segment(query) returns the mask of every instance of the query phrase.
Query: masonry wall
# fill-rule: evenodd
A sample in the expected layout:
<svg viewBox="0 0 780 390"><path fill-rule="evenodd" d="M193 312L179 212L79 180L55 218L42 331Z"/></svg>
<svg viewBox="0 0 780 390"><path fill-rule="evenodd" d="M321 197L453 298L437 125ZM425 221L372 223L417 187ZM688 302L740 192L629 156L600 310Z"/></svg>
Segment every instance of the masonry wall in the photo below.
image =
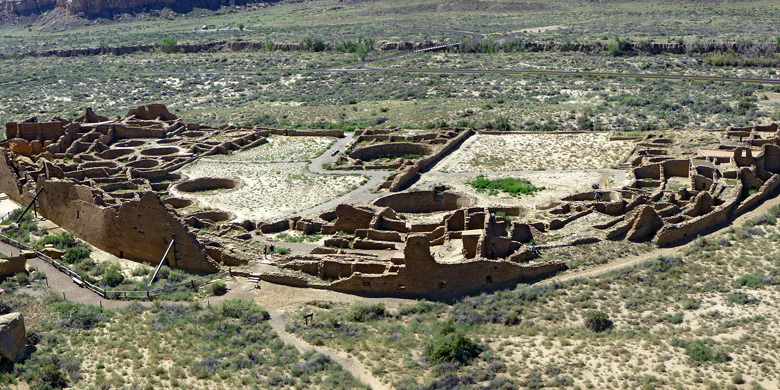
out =
<svg viewBox="0 0 780 390"><path fill-rule="evenodd" d="M170 242L173 233L177 233L177 247L180 257L179 263L169 254L169 266L200 272L216 272L219 268L216 262L210 259L201 245L180 221L167 210L165 206L153 192L147 193L137 200L129 200L116 207L100 207L96 198L101 196L99 191L67 181L57 180L48 180L41 178L38 184L45 187L38 199L38 211L53 222L65 229L72 230L80 237L91 244L115 256L148 262L155 264L160 262Z"/></svg>

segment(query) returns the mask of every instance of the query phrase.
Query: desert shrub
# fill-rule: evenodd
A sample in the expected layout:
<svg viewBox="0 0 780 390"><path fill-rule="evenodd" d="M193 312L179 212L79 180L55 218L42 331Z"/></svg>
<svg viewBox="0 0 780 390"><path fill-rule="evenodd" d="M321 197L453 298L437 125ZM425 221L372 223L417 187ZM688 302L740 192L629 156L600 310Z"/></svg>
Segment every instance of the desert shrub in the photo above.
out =
<svg viewBox="0 0 780 390"><path fill-rule="evenodd" d="M55 389L60 389L68 387L68 379L66 375L56 363L56 359L50 356L51 357L36 363L38 364L24 375L30 377L30 389L34 390Z"/></svg>
<svg viewBox="0 0 780 390"><path fill-rule="evenodd" d="M387 315L386 309L383 303L370 304L362 301L356 301L351 305L347 314L348 320L356 322L365 322L377 320Z"/></svg>
<svg viewBox="0 0 780 390"><path fill-rule="evenodd" d="M82 329L90 329L101 322L105 321L109 317L110 313L95 305L83 305L63 300L59 300L52 305L53 310L55 311L60 325L67 328Z"/></svg>
<svg viewBox="0 0 780 390"><path fill-rule="evenodd" d="M652 261L651 266L652 270L656 272L666 272L675 267L683 264L683 263L680 257L661 256L656 259Z"/></svg>
<svg viewBox="0 0 780 390"><path fill-rule="evenodd" d="M697 340L689 342L681 341L676 342L677 346L684 348L686 353L691 360L698 362L725 362L730 360L730 356L728 354L722 347L715 345L715 341L709 340Z"/></svg>
<svg viewBox="0 0 780 390"><path fill-rule="evenodd" d="M764 277L760 275L747 274L742 276L735 280L734 285L741 287L753 287L751 288L759 287L763 285Z"/></svg>
<svg viewBox="0 0 780 390"><path fill-rule="evenodd" d="M277 246L274 249L274 253L280 255L286 255L290 253L290 249L285 247Z"/></svg>
<svg viewBox="0 0 780 390"><path fill-rule="evenodd" d="M63 258L67 263L72 264L76 264L89 257L91 253L91 248L84 246L76 246L68 249L63 256Z"/></svg>
<svg viewBox="0 0 780 390"><path fill-rule="evenodd" d="M728 294L727 298L729 302L740 305L744 305L748 304L757 303L757 299L745 293L739 292Z"/></svg>
<svg viewBox="0 0 780 390"><path fill-rule="evenodd" d="M457 362L461 364L468 364L471 360L480 355L483 349L472 340L455 329L454 323L450 320L441 328L438 335L429 343L425 346L425 353L428 360L434 363L448 363Z"/></svg>
<svg viewBox="0 0 780 390"><path fill-rule="evenodd" d="M105 275L103 278L103 283L108 286L112 287L116 287L124 282L125 279L123 274L117 269L119 267L112 267Z"/></svg>
<svg viewBox="0 0 780 390"><path fill-rule="evenodd" d="M273 52L275 48L275 46L274 42L270 39L266 39L264 43L264 50L267 52Z"/></svg>
<svg viewBox="0 0 780 390"><path fill-rule="evenodd" d="M224 295L227 291L227 287L225 283L221 281L217 281L213 283L212 283L210 287L212 295Z"/></svg>
<svg viewBox="0 0 780 390"><path fill-rule="evenodd" d="M52 245L59 249L68 249L74 247L78 244L78 240L73 232L69 231L64 231L57 234L49 235L44 236L36 242L36 247L42 248L47 245Z"/></svg>
<svg viewBox="0 0 780 390"><path fill-rule="evenodd" d="M218 310L219 313L227 317L242 319L253 324L270 319L270 315L266 310L254 304L252 301L236 299L231 299L229 300L225 300L220 306Z"/></svg>
<svg viewBox="0 0 780 390"><path fill-rule="evenodd" d="M684 317L682 313L676 313L674 314L668 314L663 317L663 320L673 324L680 324L684 321Z"/></svg>
<svg viewBox="0 0 780 390"><path fill-rule="evenodd" d="M585 327L590 330L596 332L601 332L612 328L614 324L609 318L607 314L601 311L596 310L586 312L584 319Z"/></svg>
<svg viewBox="0 0 780 390"><path fill-rule="evenodd" d="M291 371L292 375L296 377L312 375L313 374L324 371L329 370L334 364L333 360L327 355L319 352L315 352L310 350L303 354L304 361L294 364Z"/></svg>
<svg viewBox="0 0 780 390"><path fill-rule="evenodd" d="M588 131L592 130L594 129L594 125L592 121L589 116L584 115L582 115L577 118L577 126L579 130Z"/></svg>
<svg viewBox="0 0 780 390"><path fill-rule="evenodd" d="M438 309L442 306L435 303L429 302L423 299L409 305L400 304L398 311L399 315L403 316L415 314L420 314L430 312Z"/></svg>
<svg viewBox="0 0 780 390"><path fill-rule="evenodd" d="M695 299L689 299L691 298L687 299L683 302L683 308L687 310L695 310L699 308L700 306L700 301Z"/></svg>

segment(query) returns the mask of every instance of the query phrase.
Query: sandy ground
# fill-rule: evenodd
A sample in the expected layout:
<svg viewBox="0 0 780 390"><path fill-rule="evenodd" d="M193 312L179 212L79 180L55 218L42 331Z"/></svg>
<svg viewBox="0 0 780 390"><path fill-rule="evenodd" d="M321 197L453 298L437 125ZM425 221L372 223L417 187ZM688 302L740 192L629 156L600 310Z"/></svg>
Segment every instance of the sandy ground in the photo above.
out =
<svg viewBox="0 0 780 390"><path fill-rule="evenodd" d="M532 195L512 196L502 191L495 195L490 195L486 192L480 192L476 190L467 183L475 178L480 172L466 173L429 172L412 189L428 189L437 185L449 185L456 191L477 197L477 205L488 207L513 205L534 208L538 205L547 205L564 197L577 193L590 190L592 184L599 183L603 189L605 182L608 188L618 188L627 184L625 172L618 170L573 170L569 171L550 170L546 171L525 171L494 173L485 172L485 176L490 179L495 179L507 177L528 179L533 185L546 188Z"/></svg>
<svg viewBox="0 0 780 390"><path fill-rule="evenodd" d="M365 179L359 175L319 175L308 172L307 163L246 163L242 162L228 163L221 163L206 161L201 161L183 168L179 171L191 179L202 177L220 177L239 178L244 185L235 190L199 193L185 193L172 189L172 196L196 199L203 206L232 212L240 219L250 219L256 221L274 219L297 213L337 197L342 194L363 183Z"/></svg>
<svg viewBox="0 0 780 390"><path fill-rule="evenodd" d="M557 134L540 134L492 135L477 135L472 137L458 150L454 152L434 168L435 171L452 172L484 172L557 169L584 169L607 168L619 165L622 160L633 148L634 141L608 141L609 133Z"/></svg>
<svg viewBox="0 0 780 390"><path fill-rule="evenodd" d="M271 135L268 139L268 143L248 150L228 155L220 155L210 156L206 159L212 160L233 161L282 161L305 160L311 159L316 157L330 146L337 139L329 137L291 137Z"/></svg>

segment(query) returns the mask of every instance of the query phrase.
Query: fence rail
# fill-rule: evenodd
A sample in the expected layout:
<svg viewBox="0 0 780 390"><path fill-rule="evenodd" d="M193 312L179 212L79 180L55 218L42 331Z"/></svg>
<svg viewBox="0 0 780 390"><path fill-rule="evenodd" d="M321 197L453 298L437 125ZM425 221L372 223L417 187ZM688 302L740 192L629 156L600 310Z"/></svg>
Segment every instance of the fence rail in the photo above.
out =
<svg viewBox="0 0 780 390"><path fill-rule="evenodd" d="M38 257L73 279L75 283L92 291L106 299L123 300L149 300L167 294L187 289L195 289L227 274L223 271L193 279L187 282L170 285L155 289L149 289L133 291L107 290L101 287L95 285L86 280L80 275L66 266L30 246L13 239L0 233L0 240L16 247L20 249L34 251Z"/></svg>

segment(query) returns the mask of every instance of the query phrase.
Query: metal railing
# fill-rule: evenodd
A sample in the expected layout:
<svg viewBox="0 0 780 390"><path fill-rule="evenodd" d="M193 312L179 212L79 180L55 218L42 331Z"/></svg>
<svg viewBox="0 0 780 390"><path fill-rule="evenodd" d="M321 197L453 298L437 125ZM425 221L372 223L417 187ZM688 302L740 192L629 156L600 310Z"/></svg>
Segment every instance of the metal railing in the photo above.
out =
<svg viewBox="0 0 780 390"><path fill-rule="evenodd" d="M20 249L34 251L39 258L53 266L58 270L71 277L75 283L92 291L106 299L121 300L150 300L163 295L172 293L186 289L194 290L210 282L215 279L225 276L227 273L223 271L193 279L189 281L176 284L168 285L155 289L150 289L130 291L114 290L107 290L92 283L86 280L79 274L61 263L30 246L13 239L0 233L0 240L16 247Z"/></svg>

